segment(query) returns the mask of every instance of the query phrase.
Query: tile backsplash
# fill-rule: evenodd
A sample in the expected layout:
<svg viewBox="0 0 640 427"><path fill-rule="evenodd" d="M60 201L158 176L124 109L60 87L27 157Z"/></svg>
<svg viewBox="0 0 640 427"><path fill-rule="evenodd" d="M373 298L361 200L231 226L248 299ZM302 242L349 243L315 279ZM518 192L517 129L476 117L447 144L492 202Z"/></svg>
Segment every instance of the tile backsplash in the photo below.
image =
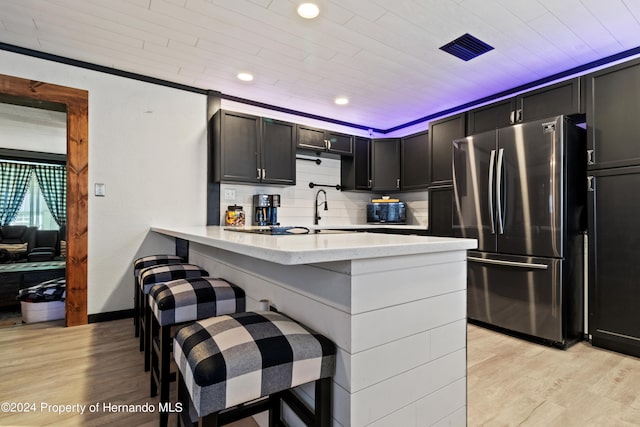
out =
<svg viewBox="0 0 640 427"><path fill-rule="evenodd" d="M381 196L380 194L363 192L341 191L331 187L309 187L309 182L334 186L340 183L340 159L321 157L321 164L298 158L296 162L296 186L275 186L228 183L221 184L220 193L221 200L220 209L221 224L224 224L224 214L229 205L243 205L247 225L251 225L253 218L253 194L281 194L281 206L278 210L278 222L283 225L313 225L315 196L318 190L323 189L327 192L328 210L319 209L320 220L318 225L349 225L366 223L366 204L373 198ZM393 196L407 202L407 223L427 226L428 208L427 191L396 194ZM235 200L225 200L225 190L235 190ZM316 156L299 154L298 157L315 158ZM319 200L324 201L323 194Z"/></svg>

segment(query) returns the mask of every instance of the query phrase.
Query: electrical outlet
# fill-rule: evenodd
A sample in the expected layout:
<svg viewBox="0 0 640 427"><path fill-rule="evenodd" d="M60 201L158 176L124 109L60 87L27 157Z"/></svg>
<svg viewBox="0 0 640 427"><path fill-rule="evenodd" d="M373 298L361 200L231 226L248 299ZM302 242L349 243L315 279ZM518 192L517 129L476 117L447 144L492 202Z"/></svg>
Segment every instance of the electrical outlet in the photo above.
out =
<svg viewBox="0 0 640 427"><path fill-rule="evenodd" d="M224 192L224 200L227 201L234 201L235 203L236 195L235 189L225 189Z"/></svg>

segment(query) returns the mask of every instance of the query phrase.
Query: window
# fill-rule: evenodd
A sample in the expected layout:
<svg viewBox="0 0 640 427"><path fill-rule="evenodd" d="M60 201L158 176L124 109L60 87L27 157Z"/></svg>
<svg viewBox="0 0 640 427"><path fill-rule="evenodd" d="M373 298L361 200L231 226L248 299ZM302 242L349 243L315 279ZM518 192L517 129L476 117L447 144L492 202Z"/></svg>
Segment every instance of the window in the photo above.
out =
<svg viewBox="0 0 640 427"><path fill-rule="evenodd" d="M28 188L18 214L10 225L17 225L36 226L42 230L58 230L59 226L54 219L43 197L35 174L32 174Z"/></svg>

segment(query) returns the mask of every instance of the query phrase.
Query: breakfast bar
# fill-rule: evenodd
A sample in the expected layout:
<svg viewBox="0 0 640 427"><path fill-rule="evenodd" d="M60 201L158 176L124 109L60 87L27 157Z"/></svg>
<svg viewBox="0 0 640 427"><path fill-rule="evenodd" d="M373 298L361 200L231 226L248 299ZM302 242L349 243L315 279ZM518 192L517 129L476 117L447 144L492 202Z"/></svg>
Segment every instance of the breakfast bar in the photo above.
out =
<svg viewBox="0 0 640 427"><path fill-rule="evenodd" d="M387 426L410 425L426 426L438 423L457 426L466 425L466 251L476 247L476 240L410 235L380 234L344 230L335 233L324 231L292 235L269 235L231 231L219 226L165 227L155 226L150 230L168 238L189 242L189 260L208 270L212 276L224 278L246 290L248 310L259 310L262 300L268 300L275 308L332 339L338 347L336 375L333 379L333 426ZM304 386L298 390L305 400L313 401L313 388Z"/></svg>

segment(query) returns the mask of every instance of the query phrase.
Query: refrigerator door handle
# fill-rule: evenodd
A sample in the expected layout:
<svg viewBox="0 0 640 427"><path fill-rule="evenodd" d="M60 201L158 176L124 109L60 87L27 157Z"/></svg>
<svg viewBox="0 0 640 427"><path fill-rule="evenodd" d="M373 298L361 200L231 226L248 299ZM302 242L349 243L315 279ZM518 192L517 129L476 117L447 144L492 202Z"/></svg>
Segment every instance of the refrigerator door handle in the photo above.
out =
<svg viewBox="0 0 640 427"><path fill-rule="evenodd" d="M490 217L491 227L491 233L495 235L495 223L493 201L494 176L495 164L495 158L496 150L491 150L490 159L489 175L488 186L488 201Z"/></svg>
<svg viewBox="0 0 640 427"><path fill-rule="evenodd" d="M503 199L502 192L502 176L504 168L503 160L504 154L504 149L500 147L498 154L498 158L497 167L498 171L496 181L496 188L497 198L496 196L497 213L499 229L499 234L504 234L504 219L502 209L502 203Z"/></svg>
<svg viewBox="0 0 640 427"><path fill-rule="evenodd" d="M510 261L498 260L482 258L468 256L467 259L469 261L488 264L525 268L543 270L547 270L549 266L545 264L531 263L527 263Z"/></svg>

